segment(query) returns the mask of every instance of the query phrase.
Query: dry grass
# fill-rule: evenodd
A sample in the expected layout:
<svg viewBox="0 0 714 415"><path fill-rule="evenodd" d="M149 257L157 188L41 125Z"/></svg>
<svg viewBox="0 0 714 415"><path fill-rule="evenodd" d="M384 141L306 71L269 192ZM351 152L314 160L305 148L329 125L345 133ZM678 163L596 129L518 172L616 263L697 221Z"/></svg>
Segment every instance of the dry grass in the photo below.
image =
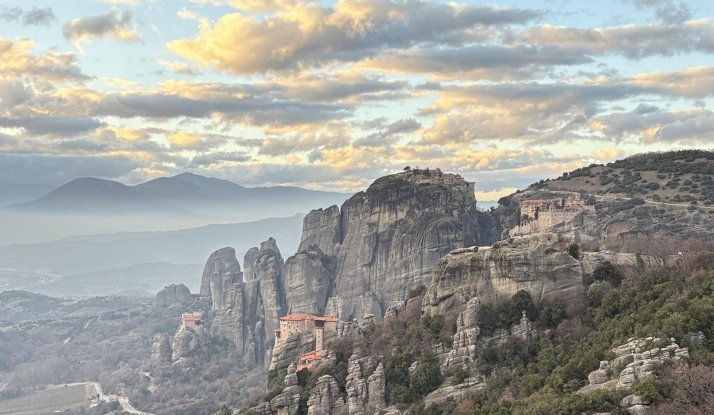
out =
<svg viewBox="0 0 714 415"><path fill-rule="evenodd" d="M0 401L0 415L40 415L76 408L89 403L88 398L95 393L94 388L91 384L79 384L65 387L58 387L35 392L18 398Z"/></svg>

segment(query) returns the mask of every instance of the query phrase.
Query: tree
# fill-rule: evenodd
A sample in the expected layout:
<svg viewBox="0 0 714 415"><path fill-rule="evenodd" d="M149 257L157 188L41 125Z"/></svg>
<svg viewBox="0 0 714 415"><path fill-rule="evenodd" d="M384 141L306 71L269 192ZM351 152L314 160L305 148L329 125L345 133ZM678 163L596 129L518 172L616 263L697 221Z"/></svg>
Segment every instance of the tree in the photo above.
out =
<svg viewBox="0 0 714 415"><path fill-rule="evenodd" d="M665 377L665 381L670 382L673 388L669 401L661 403L653 412L654 415L675 414L701 415L710 414L714 414L714 368L702 365L691 367L681 365L676 367Z"/></svg>
<svg viewBox="0 0 714 415"><path fill-rule="evenodd" d="M410 166L406 166L403 170L407 172L408 172L412 169L411 168Z"/></svg>
<svg viewBox="0 0 714 415"><path fill-rule="evenodd" d="M576 259L579 259L580 256L579 245L575 243L573 243L569 246L568 253L569 255Z"/></svg>
<svg viewBox="0 0 714 415"><path fill-rule="evenodd" d="M593 273L593 278L598 281L603 281L611 283L614 286L619 286L622 281L623 277L621 272L609 261L605 261L595 269Z"/></svg>

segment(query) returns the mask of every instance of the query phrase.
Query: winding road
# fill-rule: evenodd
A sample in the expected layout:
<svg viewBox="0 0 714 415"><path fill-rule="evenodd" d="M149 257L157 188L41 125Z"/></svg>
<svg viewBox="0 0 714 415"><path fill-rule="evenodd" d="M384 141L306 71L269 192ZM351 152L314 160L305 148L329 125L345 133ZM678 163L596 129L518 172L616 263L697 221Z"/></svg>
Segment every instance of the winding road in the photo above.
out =
<svg viewBox="0 0 714 415"><path fill-rule="evenodd" d="M137 415L154 415L149 413L140 411L134 408L126 397L115 395L108 395L104 394L101 385L97 382L92 382L96 392L100 399L107 402L118 401L124 411Z"/></svg>

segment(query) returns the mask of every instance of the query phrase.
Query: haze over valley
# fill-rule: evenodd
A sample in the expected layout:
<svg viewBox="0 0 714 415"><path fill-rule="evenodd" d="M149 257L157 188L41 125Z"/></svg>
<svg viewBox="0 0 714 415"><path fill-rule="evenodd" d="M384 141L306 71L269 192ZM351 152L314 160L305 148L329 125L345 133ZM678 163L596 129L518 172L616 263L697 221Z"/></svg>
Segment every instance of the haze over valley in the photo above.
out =
<svg viewBox="0 0 714 415"><path fill-rule="evenodd" d="M421 0L0 0L0 415L714 415L714 2L708 0L514 0L507 2Z"/></svg>

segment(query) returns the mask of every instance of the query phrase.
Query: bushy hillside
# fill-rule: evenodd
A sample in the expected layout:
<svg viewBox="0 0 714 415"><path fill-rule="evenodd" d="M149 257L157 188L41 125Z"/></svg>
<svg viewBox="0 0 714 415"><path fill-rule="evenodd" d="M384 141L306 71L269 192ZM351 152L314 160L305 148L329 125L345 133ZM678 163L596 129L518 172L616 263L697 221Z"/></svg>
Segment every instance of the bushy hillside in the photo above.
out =
<svg viewBox="0 0 714 415"><path fill-rule="evenodd" d="M386 403L390 406L379 413L419 415L559 415L604 413L628 414L621 408L623 397L634 394L642 398L656 415L678 413L702 414L714 412L714 293L714 254L703 253L681 260L675 265L624 272L606 261L595 272L582 301L563 302L558 296L537 306L526 292L520 291L509 300L481 308L479 319L482 334L490 335L499 330L514 330L523 310L536 331L528 341L511 334L500 347L478 349L476 366L465 370L460 366L441 372L434 351L443 346L449 348L452 334L456 331L457 316L453 314L430 316L423 314L421 306L424 290L414 290L399 313L355 336L345 337L328 346L337 362L312 374L306 370L296 373L300 389L298 413L307 414L309 404L318 405L315 395L325 401L320 388L327 374L337 381L339 396L350 402L350 388L356 384L351 368L356 354L377 360L384 369ZM633 338L651 338L657 347L665 347L674 340L688 349L690 355L653 366L654 379L638 381L626 388L605 387L591 392L582 389L588 382L588 375L599 368L600 362L614 359L613 348L625 344ZM481 382L480 386L467 392L460 401L424 405L437 390L448 390ZM261 401L268 402L283 392L285 371L269 376L269 394ZM694 341L692 335L702 332L703 342ZM244 414L263 413L248 408ZM623 367L612 368L615 373Z"/></svg>
<svg viewBox="0 0 714 415"><path fill-rule="evenodd" d="M593 194L637 197L647 200L670 203L685 203L709 206L714 204L714 152L699 150L674 151L673 152L640 154L603 165L594 164L575 170L553 180L545 180L534 184L529 188L541 190L582 192Z"/></svg>

